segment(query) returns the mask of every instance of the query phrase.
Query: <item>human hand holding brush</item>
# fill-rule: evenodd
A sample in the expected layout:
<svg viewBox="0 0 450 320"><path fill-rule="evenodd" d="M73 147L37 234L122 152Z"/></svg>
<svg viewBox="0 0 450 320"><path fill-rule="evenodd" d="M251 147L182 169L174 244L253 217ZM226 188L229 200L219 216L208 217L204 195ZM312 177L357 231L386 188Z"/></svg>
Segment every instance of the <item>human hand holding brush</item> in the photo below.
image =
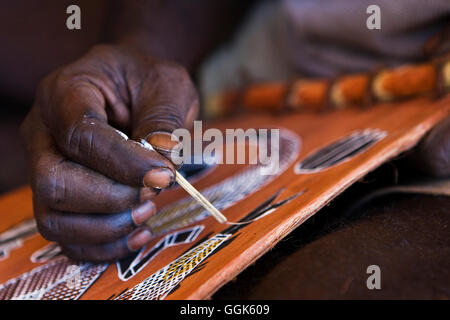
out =
<svg viewBox="0 0 450 320"><path fill-rule="evenodd" d="M173 143L170 139L158 138L160 132L171 132L178 128L188 126L196 116L198 109L197 93L187 72L180 66L155 59L138 51L118 46L97 46L80 59L53 72L41 82L34 104L22 126L22 133L28 154L34 200L34 210L39 230L46 239L58 242L66 255L77 260L100 261L110 261L124 257L146 244L152 236L150 231L141 227L146 220L157 212L151 199L160 191L175 182L175 168L170 161L141 142L151 135L147 142L171 149ZM122 132L131 135L129 139Z"/></svg>

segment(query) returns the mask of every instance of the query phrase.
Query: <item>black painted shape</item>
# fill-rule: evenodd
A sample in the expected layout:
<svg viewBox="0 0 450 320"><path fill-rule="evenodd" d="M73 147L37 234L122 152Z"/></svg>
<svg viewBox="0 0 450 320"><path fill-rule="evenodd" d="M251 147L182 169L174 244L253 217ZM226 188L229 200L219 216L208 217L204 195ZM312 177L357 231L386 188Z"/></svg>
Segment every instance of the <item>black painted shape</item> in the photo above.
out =
<svg viewBox="0 0 450 320"><path fill-rule="evenodd" d="M127 280L134 275L140 272L140 271L146 263L161 252L166 248L166 240L160 242L154 247L134 266L130 268L131 264L135 261L136 257L146 248L141 249L138 253L128 258L120 260L118 264L119 274L124 274L123 279ZM182 243L194 232L198 232L197 230L189 229L185 231L178 234L172 239L170 241L170 246L176 245Z"/></svg>
<svg viewBox="0 0 450 320"><path fill-rule="evenodd" d="M148 261L153 257L160 253L164 248L164 242L160 242L158 246L153 247L140 261L138 264L129 269L131 265L139 254L145 249L145 247L137 252L137 253L125 259L120 260L118 263L119 270L119 274L124 274L123 279L126 280L133 276L133 270L135 275L141 267Z"/></svg>
<svg viewBox="0 0 450 320"><path fill-rule="evenodd" d="M341 139L332 143L316 152L315 152L298 164L298 168L304 170L311 170L324 169L330 167L366 150L373 144L379 140L378 132L360 132Z"/></svg>
<svg viewBox="0 0 450 320"><path fill-rule="evenodd" d="M274 204L271 204L278 196L284 189L283 187L267 200L253 210L245 217L238 221L240 223L255 219L272 209L275 209L283 205L288 202L304 193L306 191L302 191ZM221 232L221 233L226 234L232 234L252 223L248 224L238 225L233 225Z"/></svg>

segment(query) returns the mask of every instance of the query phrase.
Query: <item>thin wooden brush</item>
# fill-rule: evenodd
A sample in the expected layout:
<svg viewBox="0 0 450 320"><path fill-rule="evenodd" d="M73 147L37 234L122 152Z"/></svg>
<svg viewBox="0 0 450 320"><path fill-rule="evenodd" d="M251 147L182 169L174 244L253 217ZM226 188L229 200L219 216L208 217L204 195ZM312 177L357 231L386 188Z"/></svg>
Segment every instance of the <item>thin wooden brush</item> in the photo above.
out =
<svg viewBox="0 0 450 320"><path fill-rule="evenodd" d="M197 201L201 205L220 223L227 223L227 218L217 209L197 190L193 186L177 171L175 171L176 176L175 179L177 183Z"/></svg>
<svg viewBox="0 0 450 320"><path fill-rule="evenodd" d="M178 184L189 194L205 209L220 223L227 223L227 218L217 209L197 190L175 169L175 179ZM170 159L171 150L161 148L153 145L148 142L149 137L145 140L140 141L143 145L143 146L150 150L157 151L165 157ZM164 133L166 134L170 135L172 134Z"/></svg>

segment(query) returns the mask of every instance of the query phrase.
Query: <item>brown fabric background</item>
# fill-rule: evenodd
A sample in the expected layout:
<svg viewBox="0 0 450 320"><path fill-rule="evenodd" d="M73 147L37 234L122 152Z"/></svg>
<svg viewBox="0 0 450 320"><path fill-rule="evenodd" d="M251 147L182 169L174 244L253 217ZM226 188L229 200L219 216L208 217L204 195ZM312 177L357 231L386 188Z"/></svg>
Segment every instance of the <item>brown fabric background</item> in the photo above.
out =
<svg viewBox="0 0 450 320"><path fill-rule="evenodd" d="M338 200L337 204L324 209L290 235L278 245L230 283L216 293L213 299L450 299L450 197L440 197L417 195L393 195L373 201L367 208L360 209L349 218L338 202L349 202L349 197ZM366 281L370 275L366 273L367 266L377 264L381 269L381 290L367 290Z"/></svg>

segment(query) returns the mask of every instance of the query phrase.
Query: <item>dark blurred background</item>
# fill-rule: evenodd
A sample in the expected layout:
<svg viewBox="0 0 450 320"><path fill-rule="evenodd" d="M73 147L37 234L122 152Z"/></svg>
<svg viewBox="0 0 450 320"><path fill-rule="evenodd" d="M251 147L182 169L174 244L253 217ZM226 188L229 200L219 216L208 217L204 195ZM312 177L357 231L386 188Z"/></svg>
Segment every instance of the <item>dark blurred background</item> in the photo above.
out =
<svg viewBox="0 0 450 320"><path fill-rule="evenodd" d="M3 1L0 5L0 156L0 193L13 189L27 182L27 176L24 155L21 145L18 131L20 124L33 101L35 89L40 79L54 69L72 61L81 55L102 38L102 30L104 23L107 1L102 0L90 1L84 0L75 2L84 8L82 15L83 32L72 32L65 27L66 19L66 8L74 1L31 1L19 0L17 1Z"/></svg>

